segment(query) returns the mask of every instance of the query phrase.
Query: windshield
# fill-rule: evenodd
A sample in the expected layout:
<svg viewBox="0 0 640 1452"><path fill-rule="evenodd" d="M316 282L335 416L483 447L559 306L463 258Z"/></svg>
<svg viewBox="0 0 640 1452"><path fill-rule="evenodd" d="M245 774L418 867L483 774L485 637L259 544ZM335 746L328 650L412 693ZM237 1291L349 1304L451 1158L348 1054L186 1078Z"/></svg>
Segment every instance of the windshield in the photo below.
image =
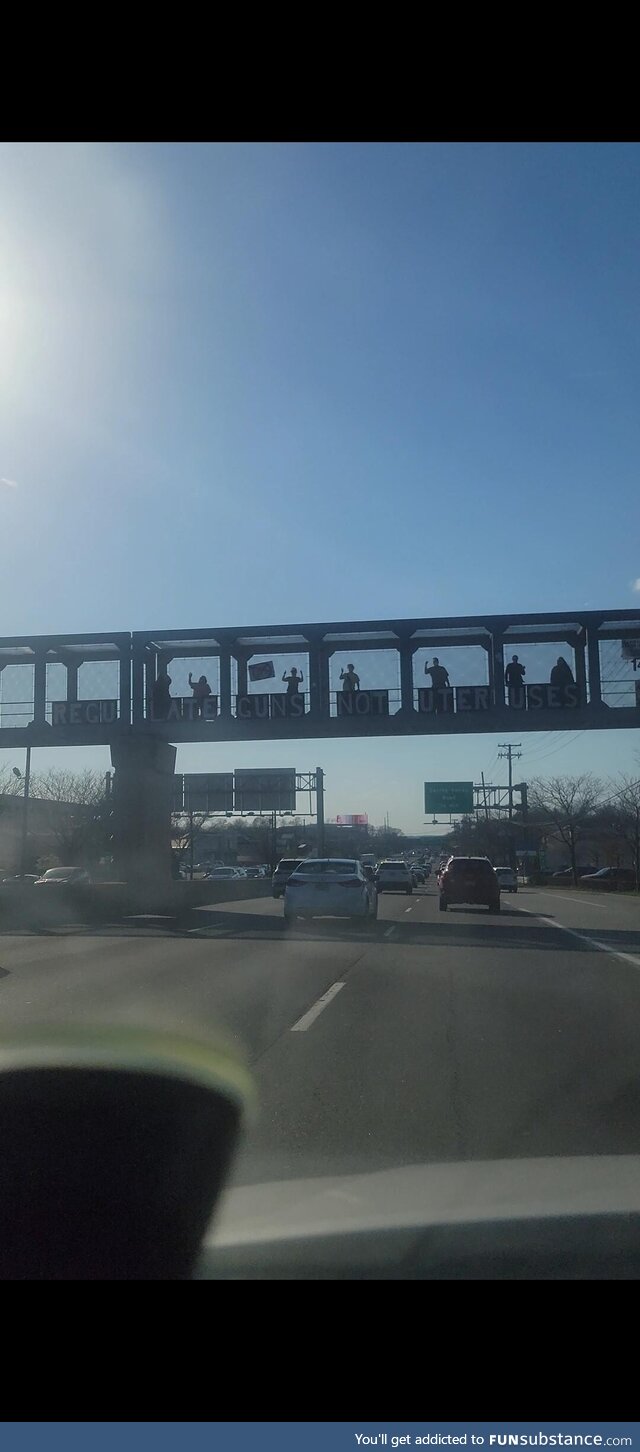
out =
<svg viewBox="0 0 640 1452"><path fill-rule="evenodd" d="M55 1025L132 1027L229 1041L250 1067L258 1102L230 1171L231 1190L284 1185L282 1219L297 1203L291 1181L399 1172L420 1165L632 1155L640 1152L640 557L638 553L640 148L635 142L6 142L0 148L2 286L0 290L0 877L21 879L0 893L0 1013L10 1035ZM28 875L70 890L27 892Z"/></svg>

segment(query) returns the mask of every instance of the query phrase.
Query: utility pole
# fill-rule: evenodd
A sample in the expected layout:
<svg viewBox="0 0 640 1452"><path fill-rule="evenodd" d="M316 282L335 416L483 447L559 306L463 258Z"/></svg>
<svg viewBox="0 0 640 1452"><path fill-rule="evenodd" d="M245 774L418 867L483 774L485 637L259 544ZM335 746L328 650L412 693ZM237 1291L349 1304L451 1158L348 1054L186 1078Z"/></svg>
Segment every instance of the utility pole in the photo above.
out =
<svg viewBox="0 0 640 1452"><path fill-rule="evenodd" d="M482 786L483 792L484 801L485 817L488 822L489 819L489 811L487 803L487 796L485 783L484 778L484 773L481 773Z"/></svg>
<svg viewBox="0 0 640 1452"><path fill-rule="evenodd" d="M316 820L317 824L316 845L316 853L319 858L324 857L325 849L325 828L324 805L324 773L322 768L317 767L315 775L316 793Z"/></svg>
<svg viewBox="0 0 640 1452"><path fill-rule="evenodd" d="M521 746L521 743L499 743L499 758L508 758L508 773L509 777L508 790L508 800L509 820L512 820L513 814L513 793L512 770L512 760L521 757L522 752L515 749Z"/></svg>
<svg viewBox="0 0 640 1452"><path fill-rule="evenodd" d="M513 794L512 763L514 758L519 758L523 753L517 749L522 743L499 743L499 758L507 757L508 763L508 809L509 823L511 824L513 816ZM513 835L510 830L509 835L509 846L510 866L514 866L516 854L514 850Z"/></svg>

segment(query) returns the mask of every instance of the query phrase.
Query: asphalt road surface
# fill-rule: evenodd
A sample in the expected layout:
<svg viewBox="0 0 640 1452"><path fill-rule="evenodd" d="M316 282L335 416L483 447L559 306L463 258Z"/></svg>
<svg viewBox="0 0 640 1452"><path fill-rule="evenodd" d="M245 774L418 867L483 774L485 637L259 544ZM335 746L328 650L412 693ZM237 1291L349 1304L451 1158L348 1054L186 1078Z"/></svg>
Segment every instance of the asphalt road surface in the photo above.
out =
<svg viewBox="0 0 640 1452"><path fill-rule="evenodd" d="M186 1033L224 1028L242 1048L252 1068L260 1110L235 1164L234 1184L374 1170L426 1162L640 1152L640 901L633 896L526 888L503 896L500 916L464 906L440 915L434 882L411 895L382 894L377 925L356 928L333 919L304 924L285 934L281 901L258 899L197 909L186 919L133 919L123 925L0 933L0 1005L4 1032L40 1022L144 1024Z"/></svg>

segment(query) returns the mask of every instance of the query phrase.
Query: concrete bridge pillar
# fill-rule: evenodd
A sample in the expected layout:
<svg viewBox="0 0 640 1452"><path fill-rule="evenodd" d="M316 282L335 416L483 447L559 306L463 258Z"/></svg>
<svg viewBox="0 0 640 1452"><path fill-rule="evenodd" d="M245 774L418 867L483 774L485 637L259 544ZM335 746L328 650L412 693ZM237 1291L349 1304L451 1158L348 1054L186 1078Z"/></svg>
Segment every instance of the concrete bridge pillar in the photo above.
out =
<svg viewBox="0 0 640 1452"><path fill-rule="evenodd" d="M110 750L113 768L114 854L117 877L129 885L133 898L140 910L153 910L154 905L168 899L171 882L171 809L176 756L176 747L153 737L131 737L112 742Z"/></svg>

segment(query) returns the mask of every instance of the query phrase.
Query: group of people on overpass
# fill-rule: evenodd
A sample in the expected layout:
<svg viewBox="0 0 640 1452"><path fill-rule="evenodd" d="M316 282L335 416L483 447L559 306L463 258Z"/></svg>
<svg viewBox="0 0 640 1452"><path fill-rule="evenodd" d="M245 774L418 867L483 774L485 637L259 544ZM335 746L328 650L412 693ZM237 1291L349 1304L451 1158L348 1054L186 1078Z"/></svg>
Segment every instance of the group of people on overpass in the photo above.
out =
<svg viewBox="0 0 640 1452"><path fill-rule="evenodd" d="M153 715L155 719L164 719L168 714L171 701L171 678L164 667L157 676L152 689L151 696ZM195 715L202 715L204 711L204 702L212 695L211 687L204 673L195 681L190 671L188 679L195 705Z"/></svg>
<svg viewBox="0 0 640 1452"><path fill-rule="evenodd" d="M526 668L515 653L505 669L504 678L510 705L519 705L523 698ZM168 714L171 698L171 678L164 667L159 673L151 690L153 714L156 719L161 719ZM569 685L575 684L573 672L565 658L560 655L550 673L550 685L564 692ZM205 674L194 680L190 671L188 681L193 694L196 715L203 715L205 702L212 693ZM434 657L431 665L425 664L425 675L430 678L432 689L437 692L451 687L448 671L440 662L438 657ZM343 694L360 691L360 678L353 663L349 663L346 670L341 669L340 678ZM288 674L284 672L282 678L287 687L287 696L291 697L301 692L304 678L294 665Z"/></svg>
<svg viewBox="0 0 640 1452"><path fill-rule="evenodd" d="M166 719L171 704L171 679L165 667L159 673L152 688L151 697L153 715L155 719ZM189 671L188 681L195 705L195 716L204 715L204 703L212 694L211 686L203 673L196 681ZM303 675L293 666L289 674L284 673L282 679L287 685L287 697L299 694L303 683Z"/></svg>
<svg viewBox="0 0 640 1452"><path fill-rule="evenodd" d="M526 668L519 660L518 656L514 654L505 671L505 684L507 688L509 705L520 705L523 698L525 683L524 679ZM570 666L564 657L560 656L551 670L549 684L557 689L562 693L559 699L563 700L567 687L576 683Z"/></svg>

